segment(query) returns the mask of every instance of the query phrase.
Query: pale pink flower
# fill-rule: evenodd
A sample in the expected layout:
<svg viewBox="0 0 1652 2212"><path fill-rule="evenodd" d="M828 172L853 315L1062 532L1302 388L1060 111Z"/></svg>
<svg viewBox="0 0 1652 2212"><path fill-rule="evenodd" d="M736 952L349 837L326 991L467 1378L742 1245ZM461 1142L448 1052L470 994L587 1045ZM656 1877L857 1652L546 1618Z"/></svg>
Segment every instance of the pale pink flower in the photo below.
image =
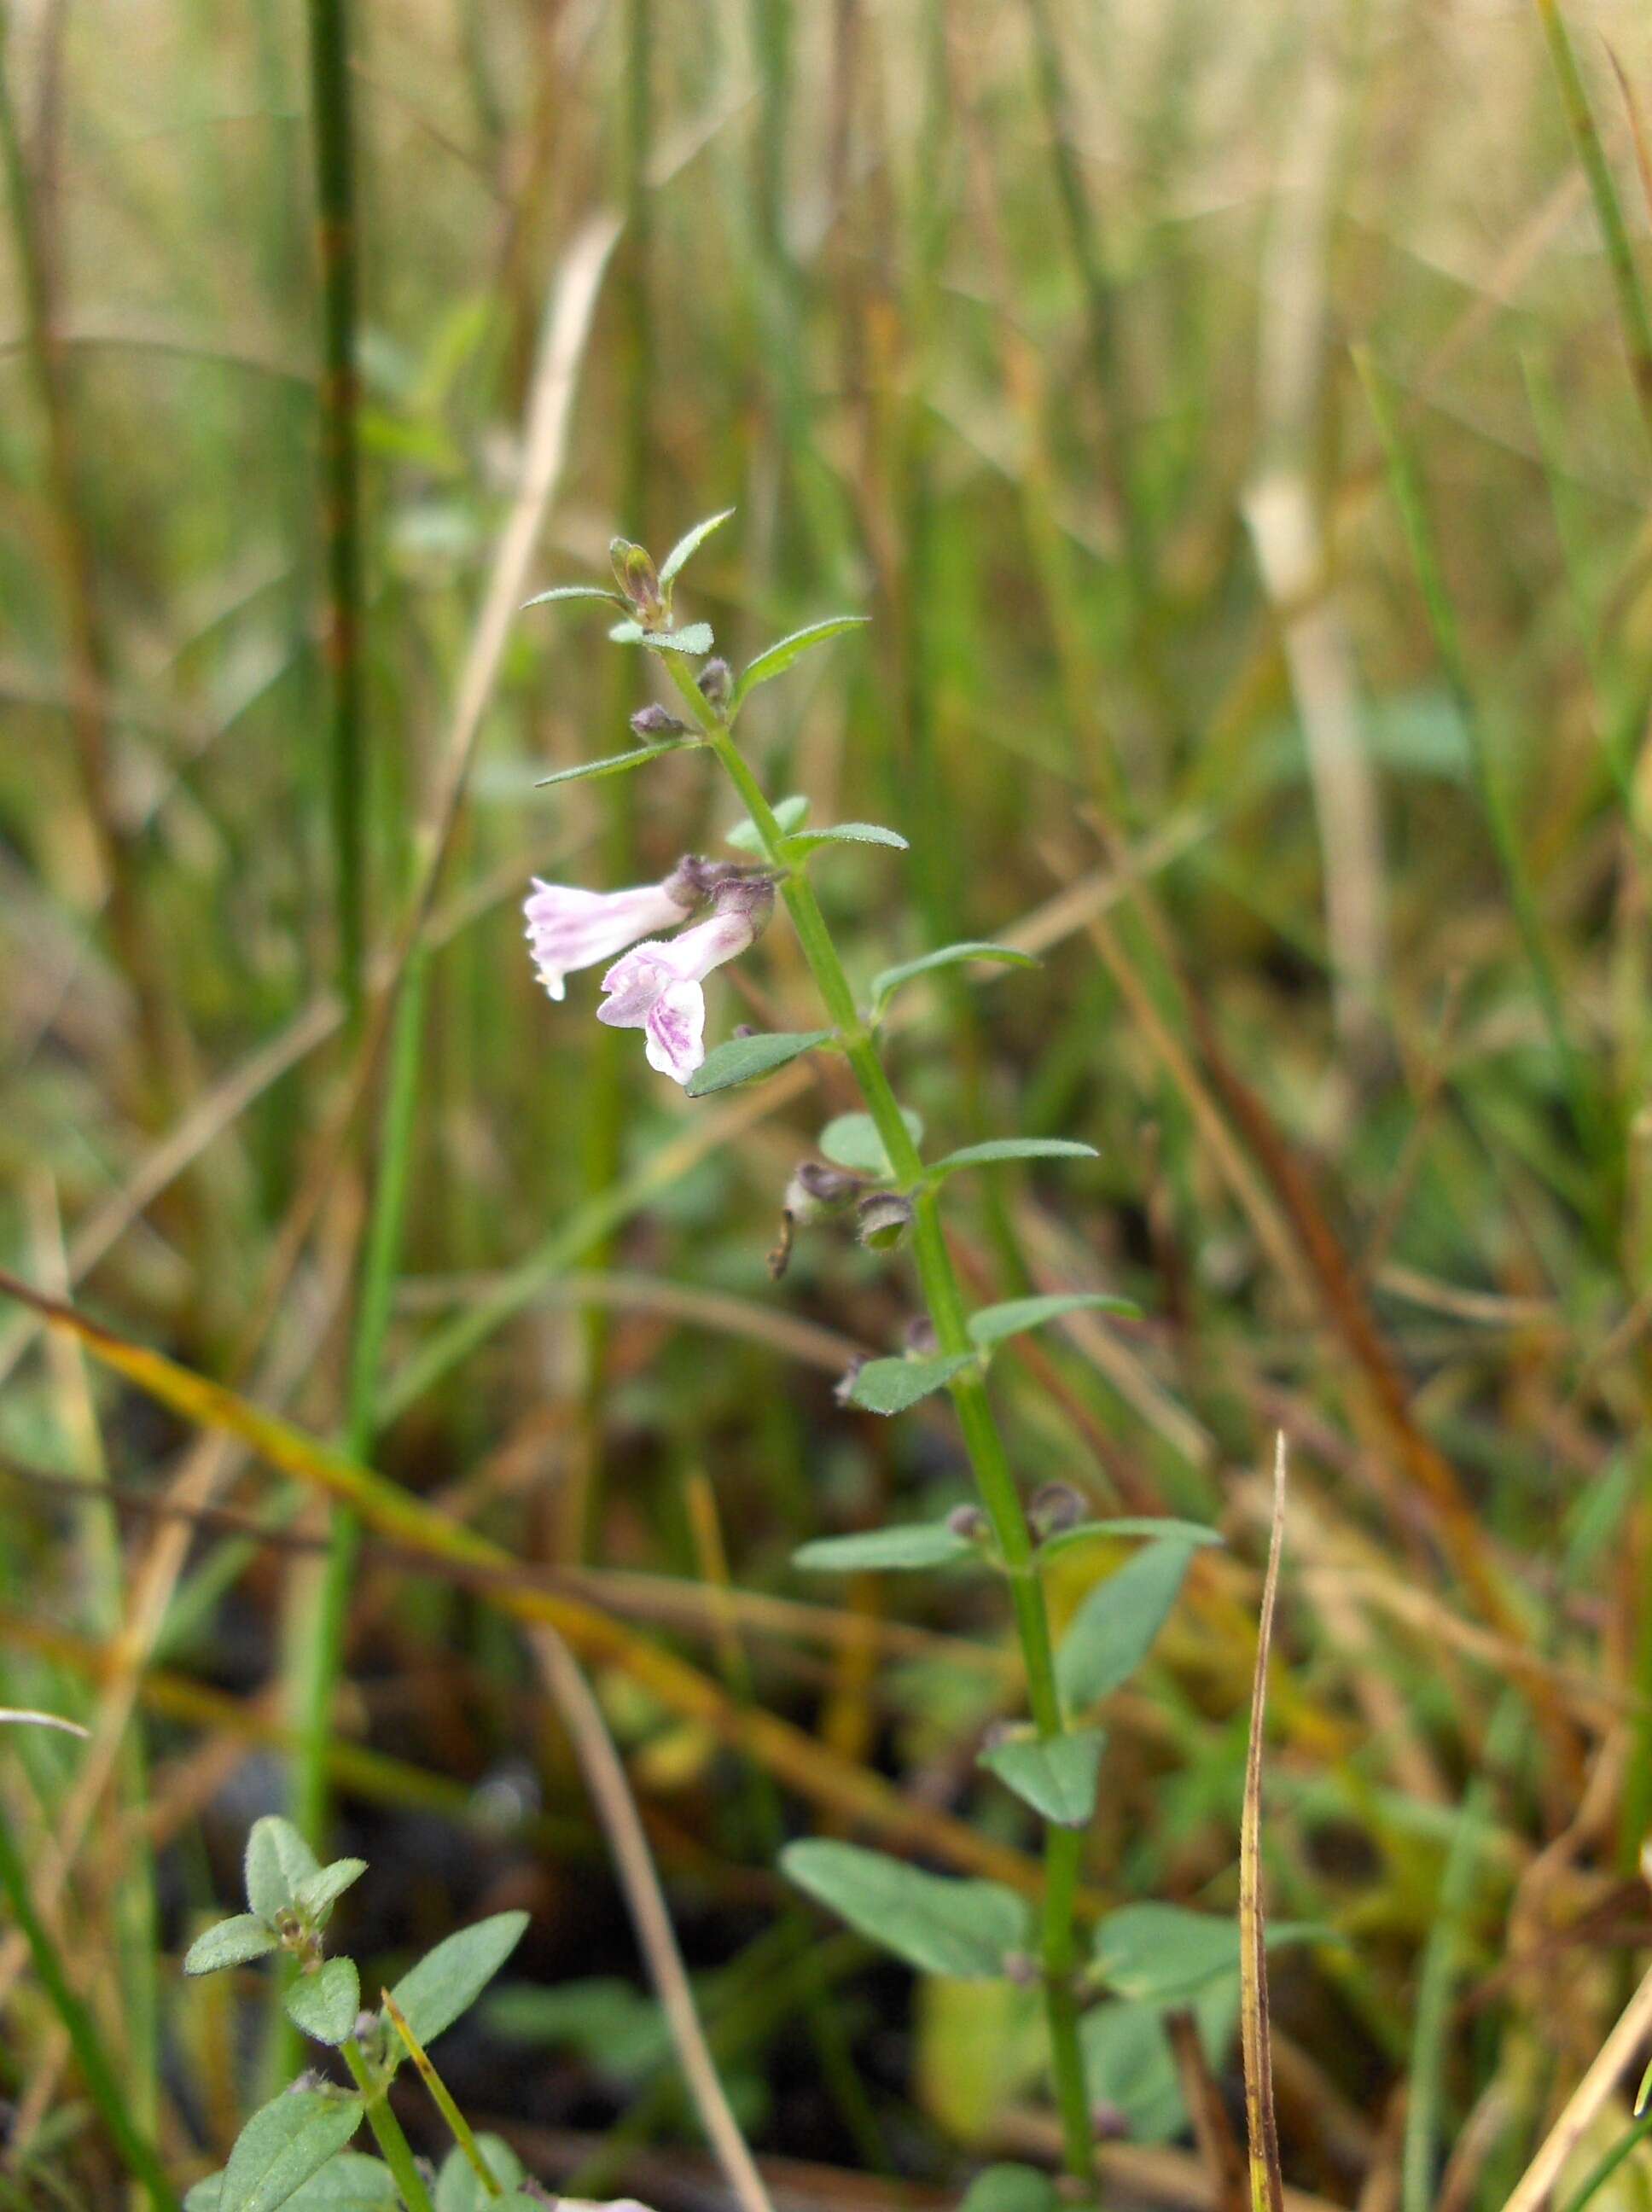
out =
<svg viewBox="0 0 1652 2212"><path fill-rule="evenodd" d="M605 893L546 884L535 878L533 891L525 903L527 937L540 981L553 1000L562 1000L566 975L598 963L651 933L676 926L691 913L695 897L686 890L680 899L665 883Z"/></svg>
<svg viewBox="0 0 1652 2212"><path fill-rule="evenodd" d="M749 948L767 915L760 898L729 898L707 920L669 939L638 944L610 969L602 981L607 1001L598 1009L598 1018L611 1026L643 1029L648 1065L683 1085L704 1060L705 999L701 980L712 970ZM773 892L764 886L769 905Z"/></svg>

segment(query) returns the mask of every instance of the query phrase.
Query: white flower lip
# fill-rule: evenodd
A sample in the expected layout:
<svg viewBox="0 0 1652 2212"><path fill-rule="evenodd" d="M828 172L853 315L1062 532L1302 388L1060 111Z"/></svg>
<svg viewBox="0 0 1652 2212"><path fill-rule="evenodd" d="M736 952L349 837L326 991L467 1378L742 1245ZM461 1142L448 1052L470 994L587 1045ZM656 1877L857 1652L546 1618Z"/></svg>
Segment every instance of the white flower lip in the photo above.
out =
<svg viewBox="0 0 1652 2212"><path fill-rule="evenodd" d="M554 1001L564 999L566 975L607 959L638 940L683 921L690 909L659 883L604 894L534 879L534 889L524 905L525 933L541 983Z"/></svg>
<svg viewBox="0 0 1652 2212"><path fill-rule="evenodd" d="M610 969L602 981L607 1000L598 1010L598 1019L611 1026L642 1028L648 1065L683 1085L704 1060L705 1000L701 982L707 973L746 950L757 933L750 914L726 909L668 939L638 944Z"/></svg>

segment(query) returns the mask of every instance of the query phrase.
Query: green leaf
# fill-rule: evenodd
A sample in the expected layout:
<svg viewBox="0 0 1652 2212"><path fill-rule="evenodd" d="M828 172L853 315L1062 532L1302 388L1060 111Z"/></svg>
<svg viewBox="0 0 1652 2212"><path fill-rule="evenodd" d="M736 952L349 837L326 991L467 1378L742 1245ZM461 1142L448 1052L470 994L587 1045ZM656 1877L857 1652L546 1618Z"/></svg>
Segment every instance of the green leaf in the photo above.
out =
<svg viewBox="0 0 1652 2212"><path fill-rule="evenodd" d="M380 2160L346 2150L335 2155L287 2200L287 2212L400 2212L401 2201L388 2168ZM220 2212L222 2172L207 2178L191 2187L185 2201L185 2212Z"/></svg>
<svg viewBox="0 0 1652 2212"><path fill-rule="evenodd" d="M735 510L732 507L698 523L677 542L661 564L658 572L659 580L663 586L670 584L703 542L733 515Z"/></svg>
<svg viewBox="0 0 1652 2212"><path fill-rule="evenodd" d="M1057 1674L1063 1697L1071 1706L1086 1707L1120 1686L1145 1658L1179 1594L1194 1546L1178 1537L1166 1537L1146 1545L1114 1574L1097 1583L1086 1595L1071 1620L1057 1653Z"/></svg>
<svg viewBox="0 0 1652 2212"><path fill-rule="evenodd" d="M1106 1539L1174 1538L1196 1547L1224 1545L1225 1541L1220 1532L1206 1525L1166 1516L1142 1516L1085 1522L1052 1534L1038 1547L1042 1562L1084 1543Z"/></svg>
<svg viewBox="0 0 1652 2212"><path fill-rule="evenodd" d="M695 748L704 741L695 736L643 745L621 754L566 768L535 782L535 789L568 782L627 773L642 765L680 750Z"/></svg>
<svg viewBox="0 0 1652 2212"><path fill-rule="evenodd" d="M697 657L711 653L714 641L713 630L708 623L700 622L668 631L655 630L646 634L644 641L653 650Z"/></svg>
<svg viewBox="0 0 1652 2212"><path fill-rule="evenodd" d="M1016 1893L995 1881L938 1877L879 1853L833 1840L811 1839L790 1844L780 1856L781 1869L797 1884L860 1932L922 1972L966 1978L999 1977L1005 1955L1026 1947L1030 1920L1027 1905Z"/></svg>
<svg viewBox="0 0 1652 2212"><path fill-rule="evenodd" d="M729 710L732 717L752 690L784 672L803 653L865 623L868 617L851 615L828 618L790 633L760 653L742 673L735 687Z"/></svg>
<svg viewBox="0 0 1652 2212"><path fill-rule="evenodd" d="M846 1170L889 1178L894 1171L874 1121L869 1114L856 1112L837 1115L823 1129L817 1139L818 1148L828 1160ZM923 1121L914 1110L902 1109L901 1115L915 1145L922 1140Z"/></svg>
<svg viewBox="0 0 1652 2212"><path fill-rule="evenodd" d="M489 1996L483 2008L483 2018L491 2033L507 2039L575 2051L605 2078L638 2086L672 2057L671 2034L659 2001L641 1994L632 1983L613 1977L595 1977L550 1985L512 1984Z"/></svg>
<svg viewBox="0 0 1652 2212"><path fill-rule="evenodd" d="M966 1146L944 1156L926 1170L929 1180L936 1181L972 1167L1027 1159L1097 1158L1096 1147L1076 1140L1053 1138L1010 1139L994 1139Z"/></svg>
<svg viewBox="0 0 1652 2212"><path fill-rule="evenodd" d="M763 1033L729 1040L712 1051L685 1085L687 1096L698 1097L758 1079L777 1070L800 1055L830 1041L835 1033L828 1029L800 1033Z"/></svg>
<svg viewBox="0 0 1652 2212"><path fill-rule="evenodd" d="M853 1572L865 1570L918 1570L945 1565L979 1553L977 1547L944 1522L895 1526L809 1542L793 1553L793 1565L811 1571Z"/></svg>
<svg viewBox="0 0 1652 2212"><path fill-rule="evenodd" d="M302 2033L317 2041L337 2048L350 2034L361 2009L359 1974L352 1960L340 1955L325 1961L314 1973L300 1974L284 1994L284 2006L288 2017Z"/></svg>
<svg viewBox="0 0 1652 2212"><path fill-rule="evenodd" d="M366 1861L355 1857L345 1857L330 1863L315 1875L299 1884L295 1898L301 1911L317 1927L325 1926L336 1900L367 1871Z"/></svg>
<svg viewBox="0 0 1652 2212"><path fill-rule="evenodd" d="M958 2212L1057 2212L1060 2195L1049 2174L1027 2166L1007 2162L988 2166L977 2175L961 2200Z"/></svg>
<svg viewBox="0 0 1652 2212"><path fill-rule="evenodd" d="M847 1403L882 1416L896 1414L943 1388L957 1374L976 1364L974 1353L913 1358L894 1357L872 1360L859 1369L849 1389Z"/></svg>
<svg viewBox="0 0 1652 2212"><path fill-rule="evenodd" d="M201 1975L253 1960L277 1948L278 1939L260 1916L250 1913L227 1917L203 1931L191 1946L182 1963L185 1975Z"/></svg>
<svg viewBox="0 0 1652 2212"><path fill-rule="evenodd" d="M785 848L788 856L805 857L821 846L839 843L876 845L902 851L909 849L908 842L895 831L869 823L852 822L801 832L787 837Z"/></svg>
<svg viewBox="0 0 1652 2212"><path fill-rule="evenodd" d="M222 2177L216 2212L273 2212L288 2203L351 2138L361 2124L363 2108L360 2097L314 2089L282 2092L253 2115L238 2137Z"/></svg>
<svg viewBox="0 0 1652 2212"><path fill-rule="evenodd" d="M1078 1828L1087 1825L1095 1810L1105 1734L1100 1729L1084 1729L1046 1740L1032 1736L1012 1738L981 1753L979 1762L1038 1814L1055 1824Z"/></svg>
<svg viewBox="0 0 1652 2212"><path fill-rule="evenodd" d="M1180 2003L1221 1976L1239 1977L1242 1936L1238 1921L1172 1905L1150 1902L1122 1907L1105 1917L1096 1931L1092 1954L1094 1973L1118 1996L1168 2006ZM1267 1929L1269 1947L1322 1939L1328 1931L1309 1923L1280 1923Z"/></svg>
<svg viewBox="0 0 1652 2212"><path fill-rule="evenodd" d="M456 2144L448 2153L439 2174L434 2196L434 2212L483 2212L483 2208L501 2207L501 2199L489 2195L463 2149ZM496 2134L483 2134L477 2137L477 2147L496 2182L506 2191L513 2192L526 2175L522 2163L513 2149ZM513 2203L526 2201L512 2196L502 2201Z"/></svg>
<svg viewBox="0 0 1652 2212"><path fill-rule="evenodd" d="M299 1886L319 1872L319 1862L293 1823L278 1815L264 1815L254 1823L246 1843L244 1866L246 1896L252 1913L272 1923L280 1913L297 1911L296 1893Z"/></svg>
<svg viewBox="0 0 1652 2212"><path fill-rule="evenodd" d="M1109 2002L1092 2008L1084 2016L1080 2029L1088 2094L1092 2103L1114 2106L1125 2116L1132 2141L1147 2143L1168 2142L1187 2128L1187 2116L1181 2092L1179 2071L1164 2030L1163 2008L1150 2002ZM1212 1984L1199 1994L1193 2007L1207 2057L1218 2071L1225 2061L1238 2020L1237 1976Z"/></svg>
<svg viewBox="0 0 1652 2212"><path fill-rule="evenodd" d="M634 619L628 619L612 626L608 634L611 641L625 644L641 644L659 652L679 653L695 657L710 653L714 641L711 627L704 623L693 623L677 629L647 629Z"/></svg>
<svg viewBox="0 0 1652 2212"><path fill-rule="evenodd" d="M984 1348L1076 1310L1102 1310L1130 1316L1139 1315L1140 1309L1129 1300L1102 1293L1074 1293L1031 1297L1007 1301L981 1310L969 1317L968 1327L972 1340Z"/></svg>
<svg viewBox="0 0 1652 2212"><path fill-rule="evenodd" d="M498 1914L458 1931L441 1942L396 1984L391 1993L420 2045L427 2046L468 2008L515 1948L529 1922L526 1912L513 1911Z"/></svg>
<svg viewBox="0 0 1652 2212"><path fill-rule="evenodd" d="M586 599L597 599L616 606L623 606L626 603L616 592L592 585L570 585L550 588L524 603L523 611L553 602Z"/></svg>
<svg viewBox="0 0 1652 2212"><path fill-rule="evenodd" d="M794 794L782 799L774 805L772 811L783 832L798 828L806 817L810 802L807 796ZM726 834L725 842L738 849L761 854L764 849L762 836L750 817L743 819Z"/></svg>
<svg viewBox="0 0 1652 2212"><path fill-rule="evenodd" d="M874 977L872 987L873 1018L880 1018L893 994L906 982L945 967L975 962L987 962L1028 967L1039 965L1035 957L1021 951L988 942L966 941L943 947L906 963L889 968Z"/></svg>

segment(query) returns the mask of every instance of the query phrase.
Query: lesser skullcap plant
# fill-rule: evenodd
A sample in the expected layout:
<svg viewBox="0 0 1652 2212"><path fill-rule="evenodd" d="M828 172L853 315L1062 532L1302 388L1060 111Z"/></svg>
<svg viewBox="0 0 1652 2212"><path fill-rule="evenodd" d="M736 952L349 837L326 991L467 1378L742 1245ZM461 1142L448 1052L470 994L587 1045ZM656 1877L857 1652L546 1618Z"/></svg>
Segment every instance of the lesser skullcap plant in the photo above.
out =
<svg viewBox="0 0 1652 2212"><path fill-rule="evenodd" d="M1212 2039L1230 2033L1237 1990L1238 1931L1234 1923L1148 1905L1108 1915L1081 1961L1078 1909L1085 1832L1096 1806L1105 1738L1086 1715L1139 1663L1177 1595L1192 1553L1212 1531L1163 1519L1088 1522L1076 1497L1060 1488L1023 1503L987 1389L990 1360L1004 1340L1083 1307L1129 1310L1117 1299L1090 1291L1023 1297L969 1312L942 1227L940 1200L958 1172L1022 1159L1093 1157L1093 1147L1071 1139L1007 1136L926 1159L918 1117L901 1106L882 1052L888 1010L903 986L945 966L1030 962L1010 946L973 941L946 945L877 975L864 1003L857 997L810 879L810 865L845 843L906 849L896 831L862 822L811 826L804 799L772 803L738 738L742 709L754 690L864 618L835 616L781 638L735 677L705 623L677 623L673 592L685 562L729 516L721 513L692 529L657 568L644 548L617 538L610 550L617 588L564 585L529 604L593 599L614 608L613 641L649 650L672 684L682 711L652 704L631 718L637 747L546 778L550 783L630 773L671 752L699 750L731 781L748 815L730 842L756 856L755 865L687 855L659 884L603 891L537 883L525 905L529 944L544 988L560 1001L569 973L607 961L599 1020L643 1031L647 1064L696 1097L763 1078L807 1053L835 1053L848 1064L865 1111L835 1118L791 1182L774 1273L783 1272L796 1229L824 1215L852 1212L867 1245L909 1250L926 1310L903 1352L859 1364L840 1387L843 1403L890 1416L939 1391L951 1395L981 1500L939 1524L887 1528L805 1546L798 1562L811 1570L917 1569L973 1560L1005 1580L1024 1664L1029 1722L998 1735L981 1763L1046 1824L1042 1911L997 1882L937 1877L890 1857L832 1840L791 1844L782 1863L797 1883L921 1972L1038 1984L1068 2174L1085 2196L1097 2183L1092 2098L1106 2093L1121 2009L1194 2004ZM707 977L753 945L779 901L793 927L822 1002L822 1025L788 1033L737 1034L707 1050ZM1076 1545L1104 1536L1149 1540L1125 1569L1095 1586L1057 1646L1043 1582L1048 1562ZM1085 2014L1086 2002L1106 1990L1119 2002Z"/></svg>

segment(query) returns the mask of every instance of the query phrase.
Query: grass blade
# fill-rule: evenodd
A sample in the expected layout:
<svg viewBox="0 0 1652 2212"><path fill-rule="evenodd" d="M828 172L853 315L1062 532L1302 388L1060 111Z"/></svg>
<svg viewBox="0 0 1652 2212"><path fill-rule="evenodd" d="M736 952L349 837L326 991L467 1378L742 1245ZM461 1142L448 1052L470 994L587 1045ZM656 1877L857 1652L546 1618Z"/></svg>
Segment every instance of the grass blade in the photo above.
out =
<svg viewBox="0 0 1652 2212"><path fill-rule="evenodd" d="M1283 2212L1284 2193L1273 2098L1266 1953L1266 1929L1260 1878L1260 1796L1267 1674L1283 1545L1287 1468L1285 1438L1282 1431L1277 1438L1271 1539L1259 1627L1241 1832L1240 1913L1242 1940L1242 2039L1252 2212Z"/></svg>

